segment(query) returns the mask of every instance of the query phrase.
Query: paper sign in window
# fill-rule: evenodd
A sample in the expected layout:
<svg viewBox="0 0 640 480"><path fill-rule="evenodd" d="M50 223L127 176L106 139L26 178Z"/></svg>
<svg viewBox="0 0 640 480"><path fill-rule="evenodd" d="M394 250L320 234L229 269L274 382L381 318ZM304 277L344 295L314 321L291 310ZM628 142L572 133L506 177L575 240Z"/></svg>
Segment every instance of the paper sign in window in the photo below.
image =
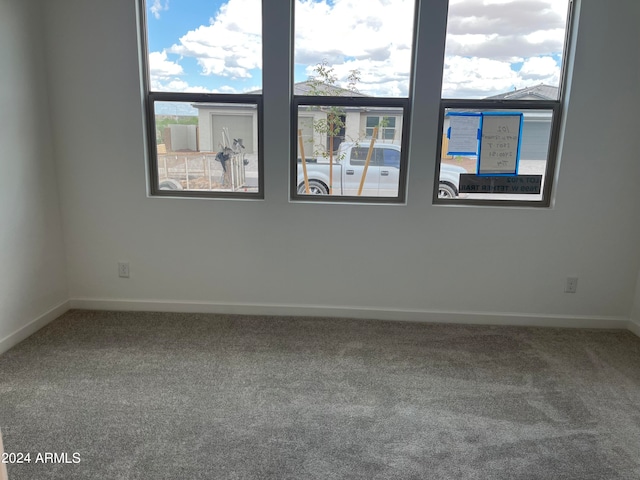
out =
<svg viewBox="0 0 640 480"><path fill-rule="evenodd" d="M449 114L449 137L447 155L477 155L478 149L478 135L480 119L480 114Z"/></svg>
<svg viewBox="0 0 640 480"><path fill-rule="evenodd" d="M480 149L478 167L478 175L517 175L519 162L523 117L522 113L512 113L493 112L482 114L481 120Z"/></svg>

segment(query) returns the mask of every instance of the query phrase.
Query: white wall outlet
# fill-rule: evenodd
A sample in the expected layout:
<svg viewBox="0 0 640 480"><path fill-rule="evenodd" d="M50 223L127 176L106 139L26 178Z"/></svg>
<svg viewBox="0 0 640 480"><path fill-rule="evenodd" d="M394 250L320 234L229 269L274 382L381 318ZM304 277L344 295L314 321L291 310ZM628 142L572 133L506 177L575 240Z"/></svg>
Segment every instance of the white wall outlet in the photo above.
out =
<svg viewBox="0 0 640 480"><path fill-rule="evenodd" d="M571 277L567 277L565 288L565 293L576 293L577 289L578 278L577 276L573 276Z"/></svg>
<svg viewBox="0 0 640 480"><path fill-rule="evenodd" d="M118 262L118 276L122 278L128 278L130 277L129 264L128 262Z"/></svg>

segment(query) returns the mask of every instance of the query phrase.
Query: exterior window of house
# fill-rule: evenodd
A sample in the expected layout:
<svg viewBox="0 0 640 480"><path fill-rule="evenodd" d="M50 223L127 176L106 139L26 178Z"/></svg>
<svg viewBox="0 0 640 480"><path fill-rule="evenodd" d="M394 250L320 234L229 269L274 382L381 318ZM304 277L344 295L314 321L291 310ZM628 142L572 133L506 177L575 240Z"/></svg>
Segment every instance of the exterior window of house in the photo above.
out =
<svg viewBox="0 0 640 480"><path fill-rule="evenodd" d="M396 131L396 117L392 116L387 117L373 116L366 116L366 123L365 134L366 138L372 138L374 132L374 128L378 126L378 133L377 138L379 139L395 141Z"/></svg>
<svg viewBox="0 0 640 480"><path fill-rule="evenodd" d="M263 198L262 130L262 9L260 0L250 0L222 2L178 2L141 0L144 63L146 68L145 90L146 97L150 190L151 195L191 197Z"/></svg>
<svg viewBox="0 0 640 480"><path fill-rule="evenodd" d="M444 189L442 183L434 188L434 202L442 204L460 204L549 206L557 153L563 97L564 63L571 22L572 0L509 0L497 2L480 2L473 0L450 0L449 5L440 115L439 142L436 173L447 170L453 174Z"/></svg>
<svg viewBox="0 0 640 480"><path fill-rule="evenodd" d="M291 196L293 200L315 201L400 203L405 201L406 187L409 115L416 6L415 0L373 1L368 2L296 0L294 6L294 85L293 94Z"/></svg>
<svg viewBox="0 0 640 480"><path fill-rule="evenodd" d="M292 81L291 116L290 141L289 195L293 201L399 203L406 202L410 121L427 106L413 103L412 92L433 84L433 77L425 83L421 67L414 86L414 60L432 59L429 70L442 77L436 152L420 152L417 162L436 154L433 202L439 204L550 206L564 101L565 61L571 29L574 0L449 0L431 5L413 0L290 0L271 18L265 15L264 28L269 33L293 25L292 71L286 72ZM262 62L262 0L224 0L189 2L162 0L139 0L148 144L150 195L196 197L264 198ZM416 38L429 39L426 51L416 51ZM274 45L264 45L268 55L276 55Z"/></svg>

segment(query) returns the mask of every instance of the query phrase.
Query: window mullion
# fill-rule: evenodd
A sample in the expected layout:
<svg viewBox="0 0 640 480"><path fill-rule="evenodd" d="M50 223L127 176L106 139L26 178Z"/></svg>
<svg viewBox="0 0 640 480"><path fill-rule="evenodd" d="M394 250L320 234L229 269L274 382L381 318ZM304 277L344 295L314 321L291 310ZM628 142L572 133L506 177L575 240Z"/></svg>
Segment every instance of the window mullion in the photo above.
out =
<svg viewBox="0 0 640 480"><path fill-rule="evenodd" d="M437 171L434 177L438 135L432 133L437 131L439 106L443 72L448 0L434 0L429 2L419 2L416 20L413 77L411 97L412 102L411 117L412 132L409 138L409 167L410 171L408 187L409 204L421 209L431 203L432 182L439 177Z"/></svg>
<svg viewBox="0 0 640 480"><path fill-rule="evenodd" d="M264 161L265 169L268 173L265 177L265 200L273 200L275 196L280 201L287 201L290 150L289 145L291 113L292 58L293 6L294 0L276 2L263 1L262 9L263 65L264 138Z"/></svg>

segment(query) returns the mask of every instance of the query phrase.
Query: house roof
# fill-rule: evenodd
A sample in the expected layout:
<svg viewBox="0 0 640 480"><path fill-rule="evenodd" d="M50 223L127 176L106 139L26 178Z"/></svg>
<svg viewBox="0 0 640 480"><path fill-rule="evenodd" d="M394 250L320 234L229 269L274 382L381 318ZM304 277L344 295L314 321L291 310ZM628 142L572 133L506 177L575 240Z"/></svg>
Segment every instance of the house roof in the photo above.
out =
<svg viewBox="0 0 640 480"><path fill-rule="evenodd" d="M558 100L559 89L560 88L548 85L541 84L539 85L533 86L511 91L485 98L498 100L502 99L509 100Z"/></svg>
<svg viewBox="0 0 640 480"><path fill-rule="evenodd" d="M320 83L316 83L310 80L299 82L294 84L294 95L313 95L311 92L315 89L319 91L325 91L328 95L346 97L367 97L369 96L355 91L342 88L337 86ZM252 94L262 94L262 89L246 92Z"/></svg>
<svg viewBox="0 0 640 480"><path fill-rule="evenodd" d="M331 96L360 97L367 97L369 96L359 92L346 89L337 86L320 83L315 83L312 81L308 80L294 84L294 95L314 95L311 92L315 89L320 91L327 90Z"/></svg>

